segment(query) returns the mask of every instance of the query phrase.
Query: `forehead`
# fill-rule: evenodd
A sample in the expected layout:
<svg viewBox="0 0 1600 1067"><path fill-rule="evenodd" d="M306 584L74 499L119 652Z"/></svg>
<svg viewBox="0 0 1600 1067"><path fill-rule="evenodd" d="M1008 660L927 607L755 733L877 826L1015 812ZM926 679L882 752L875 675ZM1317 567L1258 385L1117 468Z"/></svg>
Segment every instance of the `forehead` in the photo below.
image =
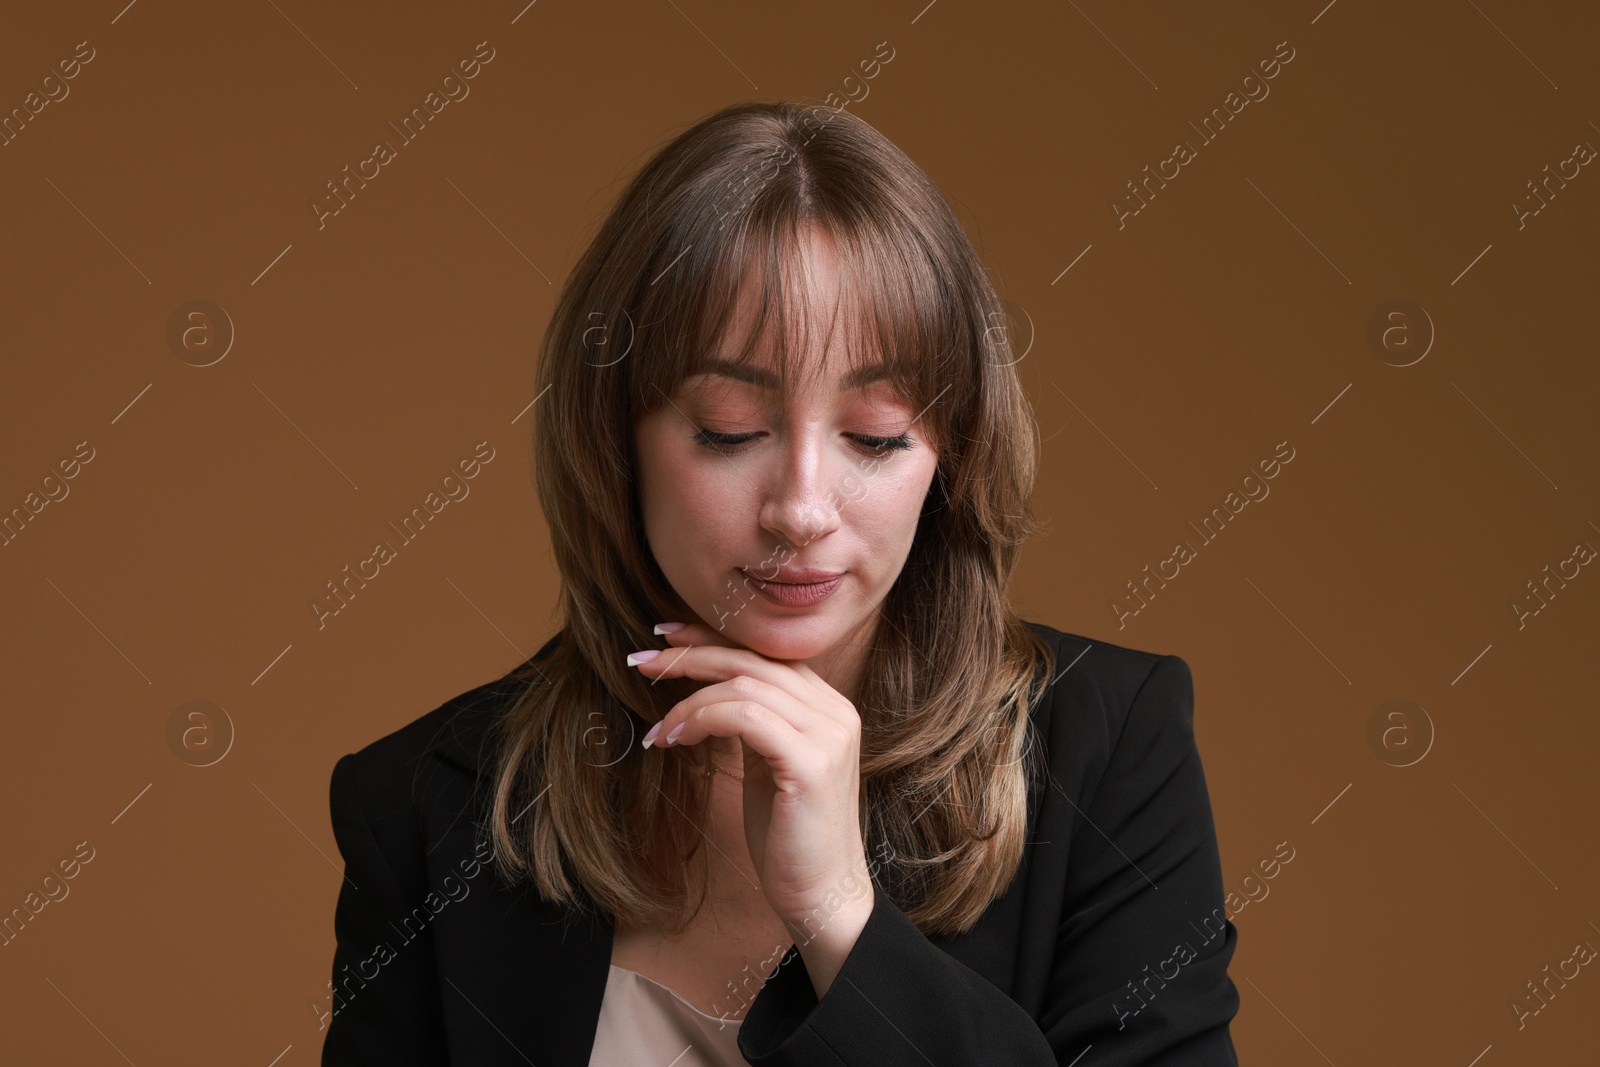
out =
<svg viewBox="0 0 1600 1067"><path fill-rule="evenodd" d="M786 388L799 388L816 378L820 389L860 390L892 376L874 334L877 325L864 310L873 303L871 293L857 292L842 282L835 236L824 227L813 225L793 235L794 241L750 256L733 291L731 306L700 323L701 358L692 359L684 370L684 384L689 386L721 380L720 384L738 384L773 395Z"/></svg>
<svg viewBox="0 0 1600 1067"><path fill-rule="evenodd" d="M723 359L719 357L704 362L699 369L685 378L683 385L687 389L714 383L740 383L768 393L777 393L780 381L774 372L760 366ZM849 371L837 381L837 389L842 392L849 390L863 390L875 383L891 379L889 365L881 362Z"/></svg>

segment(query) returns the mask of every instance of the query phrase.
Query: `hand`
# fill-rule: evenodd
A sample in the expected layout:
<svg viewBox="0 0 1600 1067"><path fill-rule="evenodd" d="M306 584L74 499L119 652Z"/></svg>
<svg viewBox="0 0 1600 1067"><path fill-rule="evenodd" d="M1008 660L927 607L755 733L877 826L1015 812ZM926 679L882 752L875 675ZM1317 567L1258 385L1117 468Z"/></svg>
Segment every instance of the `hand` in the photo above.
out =
<svg viewBox="0 0 1600 1067"><path fill-rule="evenodd" d="M744 647L734 646L707 624L694 623L664 637L671 647L636 668L650 678L687 677L711 682L673 707L647 738L647 746L692 745L711 735L741 738L745 753L743 802L746 842L764 894L777 917L793 927L820 919L831 925L835 916L828 909L855 886L866 884L867 898L839 922L830 942L847 935L846 953L870 913L873 900L859 821L860 719L855 706L802 662L770 659ZM665 739L681 726L675 743Z"/></svg>

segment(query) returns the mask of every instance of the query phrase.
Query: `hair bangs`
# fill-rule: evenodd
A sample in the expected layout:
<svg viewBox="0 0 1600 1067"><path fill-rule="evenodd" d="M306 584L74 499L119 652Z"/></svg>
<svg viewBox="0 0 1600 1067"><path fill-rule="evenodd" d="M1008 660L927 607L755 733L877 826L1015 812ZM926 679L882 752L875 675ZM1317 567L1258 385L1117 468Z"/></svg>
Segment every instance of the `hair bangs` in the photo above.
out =
<svg viewBox="0 0 1600 1067"><path fill-rule="evenodd" d="M841 346L847 386L864 395L881 379L914 408L933 440L948 440L948 406L936 403L951 389L950 376L965 377L975 353L967 353L966 367L952 365L949 357L961 349L960 339L970 335L958 304L943 297L934 266L922 253L909 222L896 225L870 219L865 206L817 198L804 202L771 188L731 228L697 219L699 232L675 237L691 249L677 264L684 272L670 292L694 295L640 308L660 329L641 343L641 357L634 369L634 419L669 401L683 380L718 365L762 369L775 378L779 395L786 398L812 383L832 345ZM816 234L832 249L837 263L837 297L820 308L806 276L815 263L806 239Z"/></svg>

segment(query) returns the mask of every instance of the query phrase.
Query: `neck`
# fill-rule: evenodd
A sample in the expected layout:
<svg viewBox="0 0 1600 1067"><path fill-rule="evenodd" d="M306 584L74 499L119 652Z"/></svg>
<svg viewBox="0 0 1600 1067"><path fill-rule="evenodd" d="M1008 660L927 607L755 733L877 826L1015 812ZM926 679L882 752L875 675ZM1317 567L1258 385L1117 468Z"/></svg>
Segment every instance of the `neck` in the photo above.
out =
<svg viewBox="0 0 1600 1067"><path fill-rule="evenodd" d="M705 739L704 744L708 745L711 757L722 769L736 775L743 775L743 743L739 737L724 737L712 736Z"/></svg>
<svg viewBox="0 0 1600 1067"><path fill-rule="evenodd" d="M856 702L867 653L875 628L867 624L827 651L803 661L813 671L830 687L852 702Z"/></svg>

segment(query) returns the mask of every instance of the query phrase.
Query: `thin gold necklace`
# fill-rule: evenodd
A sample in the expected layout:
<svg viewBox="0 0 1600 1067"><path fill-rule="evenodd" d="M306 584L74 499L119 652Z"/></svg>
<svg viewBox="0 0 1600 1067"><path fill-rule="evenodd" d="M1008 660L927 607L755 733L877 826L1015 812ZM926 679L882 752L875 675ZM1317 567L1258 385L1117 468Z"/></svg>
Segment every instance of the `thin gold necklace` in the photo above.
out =
<svg viewBox="0 0 1600 1067"><path fill-rule="evenodd" d="M712 766L706 771L708 778L719 772L738 781L743 781L743 775L735 775L718 765L716 761L708 756L708 761Z"/></svg>

